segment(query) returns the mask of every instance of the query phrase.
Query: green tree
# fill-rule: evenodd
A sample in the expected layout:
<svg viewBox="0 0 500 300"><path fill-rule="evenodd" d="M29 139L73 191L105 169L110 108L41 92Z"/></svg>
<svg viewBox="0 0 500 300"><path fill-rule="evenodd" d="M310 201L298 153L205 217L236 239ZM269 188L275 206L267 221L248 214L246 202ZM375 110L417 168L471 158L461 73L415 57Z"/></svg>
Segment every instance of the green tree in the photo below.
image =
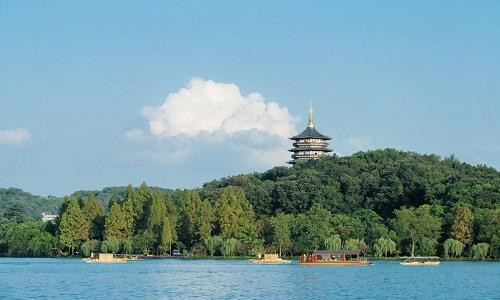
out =
<svg viewBox="0 0 500 300"><path fill-rule="evenodd" d="M242 189L229 186L224 189L216 205L216 210L221 236L226 240L234 237L243 240L253 236L255 232L255 218L252 206L248 202Z"/></svg>
<svg viewBox="0 0 500 300"><path fill-rule="evenodd" d="M462 253L464 248L464 244L458 240L452 239L451 238L446 240L443 244L444 256L447 257L457 257L461 256Z"/></svg>
<svg viewBox="0 0 500 300"><path fill-rule="evenodd" d="M4 214L4 218L5 218L16 223L20 223L24 222L25 218L24 217L24 210L20 203L16 202L12 204L11 204L8 208Z"/></svg>
<svg viewBox="0 0 500 300"><path fill-rule="evenodd" d="M271 223L273 228L273 244L279 248L279 256L282 257L282 248L286 248L290 246L291 240L291 230L290 228L291 216L283 213L279 213L271 219Z"/></svg>
<svg viewBox="0 0 500 300"><path fill-rule="evenodd" d="M432 238L422 237L424 238L419 239L417 243L417 253L420 255L427 256L431 256L436 254L436 250L438 243L436 239Z"/></svg>
<svg viewBox="0 0 500 300"><path fill-rule="evenodd" d="M490 256L497 258L500 251L500 208L493 209L477 209L477 218L475 219L476 223L477 240L486 243L490 244Z"/></svg>
<svg viewBox="0 0 500 300"><path fill-rule="evenodd" d="M125 240L123 244L123 246L125 254L133 254L135 253L134 244L133 238L128 238L130 239Z"/></svg>
<svg viewBox="0 0 500 300"><path fill-rule="evenodd" d="M116 203L122 204L121 203L120 198L116 189L117 188L113 188L112 191L112 193L110 199L108 203L108 210L110 210L112 206Z"/></svg>
<svg viewBox="0 0 500 300"><path fill-rule="evenodd" d="M131 225L132 219L127 217L127 213L123 211L121 204L115 203L112 207L109 214L105 220L105 232L104 237L107 239L113 238L117 238L119 241L123 241L132 236L133 230L133 222Z"/></svg>
<svg viewBox="0 0 500 300"><path fill-rule="evenodd" d="M146 230L141 233L135 235L132 239L134 248L136 253L141 253L145 255L149 255L152 251L155 241L154 235L150 230Z"/></svg>
<svg viewBox="0 0 500 300"><path fill-rule="evenodd" d="M79 245L83 242L89 239L90 224L80 208L79 204L76 200L72 199L68 203L67 209L61 217L61 221L59 227L59 240L62 246L70 250L69 251L70 255L74 254L74 250L79 248Z"/></svg>
<svg viewBox="0 0 500 300"><path fill-rule="evenodd" d="M363 239L349 239L345 241L345 245L344 248L348 250L355 250L363 252L366 252L367 248L367 246Z"/></svg>
<svg viewBox="0 0 500 300"><path fill-rule="evenodd" d="M377 256L381 257L382 256L387 257L387 254L391 254L395 253L396 249L396 243L390 239L388 238L381 237L376 240L374 247Z"/></svg>
<svg viewBox="0 0 500 300"><path fill-rule="evenodd" d="M44 230L43 222L30 220L23 223L10 222L6 224L0 224L0 247L4 248L4 252L10 256L45 256L52 255L57 240L50 234Z"/></svg>
<svg viewBox="0 0 500 300"><path fill-rule="evenodd" d="M90 225L90 230L89 234L90 238L97 239L102 238L102 233L104 225L104 208L100 203L96 201L94 194L91 192L87 194L87 199L84 204L82 211L87 221Z"/></svg>
<svg viewBox="0 0 500 300"><path fill-rule="evenodd" d="M331 236L332 230L332 216L330 212L322 207L320 204L314 204L310 209L307 214L306 220L306 230L309 237L310 245L313 249L319 248L328 237Z"/></svg>
<svg viewBox="0 0 500 300"><path fill-rule="evenodd" d="M110 237L102 242L101 247L101 252L106 253L111 253L115 254L119 251L120 247L120 242L117 238L113 237Z"/></svg>
<svg viewBox="0 0 500 300"><path fill-rule="evenodd" d="M54 250L56 249L57 241L56 237L47 232L40 230L40 232L31 238L28 243L28 251L32 254L30 255L41 257L46 256L50 256L54 254Z"/></svg>
<svg viewBox="0 0 500 300"><path fill-rule="evenodd" d="M179 237L182 242L189 248L190 248L197 238L196 234L197 230L196 226L198 223L198 219L201 203L200 197L196 191L190 190L185 190L180 197L178 207L179 205Z"/></svg>
<svg viewBox="0 0 500 300"><path fill-rule="evenodd" d="M329 250L342 250L342 241L339 235L335 234L337 235L334 235L325 239L324 244L325 248Z"/></svg>
<svg viewBox="0 0 500 300"><path fill-rule="evenodd" d="M132 199L133 207L134 222L135 226L136 232L140 232L146 229L148 224L148 214L145 210L152 200L152 194L149 187L144 181L140 186L138 191Z"/></svg>
<svg viewBox="0 0 500 300"><path fill-rule="evenodd" d="M486 243L478 243L480 244L473 245L472 248L472 254L474 259L483 260L487 257L489 248L489 245Z"/></svg>
<svg viewBox="0 0 500 300"><path fill-rule="evenodd" d="M160 245L161 243L164 219L168 214L164 195L163 195L158 188L153 194L149 204L145 209L147 216L147 229L153 233L155 241L155 244Z"/></svg>
<svg viewBox="0 0 500 300"><path fill-rule="evenodd" d="M88 240L82 244L80 250L84 257L90 257L92 253L98 253L100 249L101 243L100 241L96 240Z"/></svg>
<svg viewBox="0 0 500 300"><path fill-rule="evenodd" d="M195 226L196 230L196 234L198 241L204 241L211 236L214 225L215 217L215 213L213 208L209 201L205 199L201 203L197 212L197 217Z"/></svg>
<svg viewBox="0 0 500 300"><path fill-rule="evenodd" d="M176 240L175 227L172 227L171 221L168 217L164 217L162 222L161 241L161 249L162 249L164 253L168 251L169 254L173 253L172 252L172 245Z"/></svg>
<svg viewBox="0 0 500 300"><path fill-rule="evenodd" d="M213 256L216 250L222 245L223 241L223 239L219 236L212 236L205 239L205 244L211 256Z"/></svg>
<svg viewBox="0 0 500 300"><path fill-rule="evenodd" d="M401 238L410 242L410 252L412 257L415 255L415 247L418 241L421 241L425 239L435 239L439 237L441 225L441 220L430 213L430 207L425 205L417 208L406 208L404 207L398 210L395 210L395 218L393 224L396 231Z"/></svg>
<svg viewBox="0 0 500 300"><path fill-rule="evenodd" d="M224 257L229 256L234 256L236 253L236 249L238 248L239 242L238 240L234 238L229 238L231 239L224 240L221 246L221 252Z"/></svg>
<svg viewBox="0 0 500 300"><path fill-rule="evenodd" d="M472 235L473 215L471 210L467 207L462 205L457 207L453 224L452 229L452 236L466 246L472 242Z"/></svg>
<svg viewBox="0 0 500 300"><path fill-rule="evenodd" d="M364 235L364 230L362 222L359 219L345 215L335 215L332 221L333 231L340 236L342 240L346 240L352 238L362 238Z"/></svg>

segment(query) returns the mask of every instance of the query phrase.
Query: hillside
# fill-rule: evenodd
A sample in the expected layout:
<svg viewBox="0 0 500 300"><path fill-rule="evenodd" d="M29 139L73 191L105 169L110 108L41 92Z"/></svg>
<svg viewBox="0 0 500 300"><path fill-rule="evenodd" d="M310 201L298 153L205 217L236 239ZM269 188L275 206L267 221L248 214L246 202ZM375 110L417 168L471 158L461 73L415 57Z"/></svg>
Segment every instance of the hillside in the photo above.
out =
<svg viewBox="0 0 500 300"><path fill-rule="evenodd" d="M1 190L4 218L0 220L0 255L53 255L57 245L58 255L72 255L80 249L88 255L90 249L117 252L166 254L173 247L198 254L249 255L280 249L291 254L298 254L318 248L339 249L355 249L380 256L404 254L455 256L471 255L478 259L498 257L500 250L500 173L493 168L462 163L453 157L443 159L435 155L425 155L389 149L357 153L344 157L331 156L298 164L291 168L277 167L262 173L232 176L209 182L195 190L167 190L147 186L106 188L101 191L79 191L63 199L51 197L40 197L15 189ZM63 215L61 222L45 228L38 222L23 222L13 217L18 208L7 210L13 203L18 203L27 216L38 218L41 211L55 211L60 204ZM26 237L31 233L39 239Z"/></svg>
<svg viewBox="0 0 500 300"><path fill-rule="evenodd" d="M435 155L423 155L415 153L398 151L393 149L386 149L359 153L343 157L333 156L300 164L292 168L277 167L263 173L233 176L208 182L199 191L202 196L215 201L218 189L230 185L242 187L258 215L270 215L280 212L297 214L306 212L314 203L319 203L334 213L350 214L360 209L371 209L384 218L391 217L393 210L403 206L417 207L423 204L437 204L450 207L457 203L465 203L477 208L494 208L500 204L500 172L484 165L474 166L459 161L453 157L443 159Z"/></svg>
<svg viewBox="0 0 500 300"><path fill-rule="evenodd" d="M0 216L6 213L9 208L16 206L18 206L25 219L41 219L42 212L51 213L57 213L63 201L64 197L45 196L34 195L17 188L0 188ZM116 187L106 187L101 190L85 191L77 191L68 196L77 199L85 199L89 193L93 193L98 201L106 208L114 190L117 192L119 199L123 199L125 196L127 186L120 186ZM159 189L165 193L172 193L172 191L167 189Z"/></svg>
<svg viewBox="0 0 500 300"><path fill-rule="evenodd" d="M41 212L57 212L62 202L62 198L50 196L46 197L34 195L17 188L0 188L0 215L3 215L10 207L19 206L25 218L41 219Z"/></svg>

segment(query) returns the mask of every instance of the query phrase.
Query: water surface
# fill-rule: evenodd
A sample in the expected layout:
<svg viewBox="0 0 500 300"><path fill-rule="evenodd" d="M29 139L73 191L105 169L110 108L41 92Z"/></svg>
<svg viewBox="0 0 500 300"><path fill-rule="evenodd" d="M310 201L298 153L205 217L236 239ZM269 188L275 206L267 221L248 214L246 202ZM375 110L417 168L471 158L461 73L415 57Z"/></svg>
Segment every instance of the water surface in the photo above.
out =
<svg viewBox="0 0 500 300"><path fill-rule="evenodd" d="M439 267L402 267L397 262L377 261L373 267L323 267L291 265L253 265L244 260L153 260L120 264L86 264L77 259L66 259L0 258L0 299L56 298L61 299L210 299L389 299L500 299L500 263L490 262L442 262Z"/></svg>

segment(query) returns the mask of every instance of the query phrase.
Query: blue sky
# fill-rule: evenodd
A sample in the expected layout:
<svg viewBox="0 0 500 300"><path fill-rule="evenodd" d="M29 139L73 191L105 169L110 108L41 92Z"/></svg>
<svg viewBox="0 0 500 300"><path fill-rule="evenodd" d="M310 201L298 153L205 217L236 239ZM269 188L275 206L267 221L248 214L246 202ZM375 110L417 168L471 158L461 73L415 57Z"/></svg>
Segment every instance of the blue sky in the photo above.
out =
<svg viewBox="0 0 500 300"><path fill-rule="evenodd" d="M141 1L126 3L119 1L0 1L0 187L17 187L43 195L64 195L80 189L99 189L105 186L146 183L166 187L194 187L212 179L234 174L263 170L286 162L287 134L305 128L309 101L313 101L317 129L333 137L332 146L342 156L361 150L391 147L404 150L448 156L453 154L462 161L500 168L500 2L496 1L335 1L252 1L245 5L238 1L197 2Z"/></svg>

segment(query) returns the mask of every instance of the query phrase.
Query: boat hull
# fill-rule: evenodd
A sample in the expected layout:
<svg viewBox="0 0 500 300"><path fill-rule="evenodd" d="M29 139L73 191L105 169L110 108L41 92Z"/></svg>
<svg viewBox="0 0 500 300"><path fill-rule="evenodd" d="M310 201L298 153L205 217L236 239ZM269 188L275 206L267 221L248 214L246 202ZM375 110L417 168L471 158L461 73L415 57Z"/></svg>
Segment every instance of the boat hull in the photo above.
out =
<svg viewBox="0 0 500 300"><path fill-rule="evenodd" d="M298 263L301 265L308 266L368 266L372 265L372 263L367 261L361 261L357 262L310 262L302 262Z"/></svg>
<svg viewBox="0 0 500 300"><path fill-rule="evenodd" d="M96 259L85 259L85 258L81 260L87 263L126 263L129 261L125 259L115 259L108 261L104 261Z"/></svg>
<svg viewBox="0 0 500 300"><path fill-rule="evenodd" d="M278 265L289 264L292 262L289 260L285 260L271 261L267 261L256 259L251 259L248 261L254 264L272 265Z"/></svg>
<svg viewBox="0 0 500 300"><path fill-rule="evenodd" d="M439 266L440 262L438 261L436 262L401 262L400 265L407 266Z"/></svg>

